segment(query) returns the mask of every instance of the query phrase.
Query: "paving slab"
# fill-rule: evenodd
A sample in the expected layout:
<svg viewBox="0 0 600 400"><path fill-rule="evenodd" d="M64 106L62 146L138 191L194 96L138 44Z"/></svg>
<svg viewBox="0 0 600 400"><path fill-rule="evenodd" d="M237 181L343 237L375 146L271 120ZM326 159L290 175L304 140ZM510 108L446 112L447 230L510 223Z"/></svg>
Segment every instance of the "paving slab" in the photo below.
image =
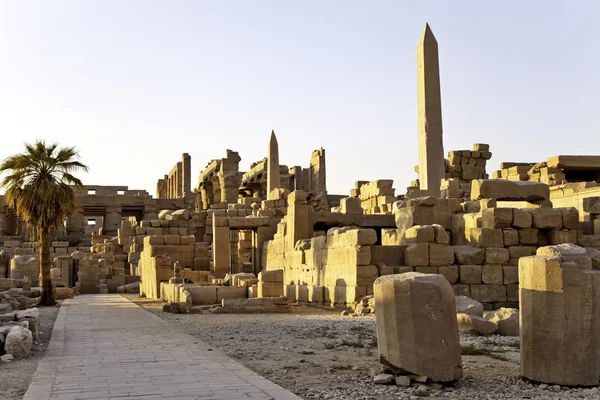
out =
<svg viewBox="0 0 600 400"><path fill-rule="evenodd" d="M157 316L145 310L118 294L105 295L81 295L63 302L56 320L49 344L23 400L134 399L225 400L256 399L293 400L301 398L252 371L206 343L178 330Z"/></svg>

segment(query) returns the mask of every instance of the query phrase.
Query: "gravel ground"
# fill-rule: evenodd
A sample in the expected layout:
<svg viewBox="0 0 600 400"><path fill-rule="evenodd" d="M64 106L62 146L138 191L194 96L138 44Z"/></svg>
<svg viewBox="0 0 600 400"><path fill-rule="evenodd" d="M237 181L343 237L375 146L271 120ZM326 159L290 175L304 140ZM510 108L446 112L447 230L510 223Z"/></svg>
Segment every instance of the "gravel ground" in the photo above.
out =
<svg viewBox="0 0 600 400"><path fill-rule="evenodd" d="M44 352L48 345L51 335L55 320L59 310L59 306L54 307L39 307L40 319L40 334L39 341L34 344L32 352L28 358L15 360L6 363L0 361L0 398L3 400L17 400L22 399L27 390Z"/></svg>
<svg viewBox="0 0 600 400"><path fill-rule="evenodd" d="M253 370L305 399L337 399L359 400L416 399L420 397L462 399L555 399L600 398L598 389L569 388L535 384L519 378L519 337L505 337L497 335L481 336L462 334L464 379L452 385L426 384L413 384L408 388L373 384L373 373L381 368L378 362L374 316L351 317L320 308L294 306L290 314L171 314L162 312L162 303L130 296L131 300L167 321L178 325L190 334L214 346Z"/></svg>

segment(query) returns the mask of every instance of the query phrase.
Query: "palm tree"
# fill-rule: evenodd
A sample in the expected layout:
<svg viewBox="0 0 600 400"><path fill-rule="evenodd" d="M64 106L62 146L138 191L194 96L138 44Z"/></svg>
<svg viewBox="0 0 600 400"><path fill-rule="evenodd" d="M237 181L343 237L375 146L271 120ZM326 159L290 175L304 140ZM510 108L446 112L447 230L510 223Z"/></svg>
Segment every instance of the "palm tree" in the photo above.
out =
<svg viewBox="0 0 600 400"><path fill-rule="evenodd" d="M72 212L75 206L75 194L74 187L82 187L81 181L72 174L78 170L88 171L88 167L78 161L78 153L74 147L58 148L58 144L46 145L45 141L38 140L33 144L25 144L26 152L7 157L0 165L0 174L7 174L0 183L0 187L6 190L5 196L7 203L13 206L30 228L37 233L40 241L40 269L42 292L41 305L54 305L55 303L50 271L50 234L52 229L62 224L67 216Z"/></svg>

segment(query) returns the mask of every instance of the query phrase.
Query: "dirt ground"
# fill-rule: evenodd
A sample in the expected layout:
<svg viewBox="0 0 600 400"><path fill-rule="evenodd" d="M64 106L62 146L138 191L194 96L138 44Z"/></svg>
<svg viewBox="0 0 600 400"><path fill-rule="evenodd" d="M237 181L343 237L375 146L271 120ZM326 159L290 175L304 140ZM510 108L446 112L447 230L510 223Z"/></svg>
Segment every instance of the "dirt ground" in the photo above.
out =
<svg viewBox="0 0 600 400"><path fill-rule="evenodd" d="M497 335L481 336L461 333L464 375L462 381L446 386L433 384L425 385L414 384L409 388L400 388L393 385L378 385L373 383L373 374L380 369L378 358L374 316L351 317L341 316L340 312L304 306L294 306L289 314L171 314L162 312L162 303L130 296L131 300L165 320L178 325L185 331L233 357L249 368L305 399L415 399L420 397L443 398L497 399L536 398L594 398L599 393L589 391L534 384L519 377L519 337L505 337Z"/></svg>
<svg viewBox="0 0 600 400"><path fill-rule="evenodd" d="M49 343L53 327L60 307L56 306L54 307L39 307L40 319L40 336L39 341L34 343L33 349L31 354L28 358L16 360L6 363L0 361L0 398L3 400L15 400L22 399L29 386L41 358Z"/></svg>

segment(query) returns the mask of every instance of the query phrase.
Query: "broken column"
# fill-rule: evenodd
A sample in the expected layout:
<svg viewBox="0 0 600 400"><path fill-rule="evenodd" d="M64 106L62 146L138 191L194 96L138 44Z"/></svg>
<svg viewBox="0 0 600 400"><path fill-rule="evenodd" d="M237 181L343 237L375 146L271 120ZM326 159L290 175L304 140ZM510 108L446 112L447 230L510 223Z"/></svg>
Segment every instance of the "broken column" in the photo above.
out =
<svg viewBox="0 0 600 400"><path fill-rule="evenodd" d="M278 148L278 143L274 131L272 131L269 141L267 160L267 199L270 200L269 196L274 189L281 186L280 179L279 161Z"/></svg>
<svg viewBox="0 0 600 400"><path fill-rule="evenodd" d="M519 260L520 336L521 350L521 375L532 380L552 384L586 386L594 386L599 384L600 368L600 345L597 339L600 335L600 271L585 268L591 268L584 255L585 248L577 254L578 246L569 245L543 247L538 249L537 256L523 257Z"/></svg>
<svg viewBox="0 0 600 400"><path fill-rule="evenodd" d="M377 311L376 317L378 346L381 363L389 367L396 373L405 372L429 377L434 381L447 382L456 380L462 377L462 364L455 304L454 292L447 280L441 275L411 272L402 274L382 276L375 281L374 286L375 303Z"/></svg>
<svg viewBox="0 0 600 400"><path fill-rule="evenodd" d="M418 77L418 115L419 167L419 182L421 190L428 190L430 195L439 197L441 180L445 178L445 166L443 146L443 138L441 104L438 46L437 41L427 23L417 49Z"/></svg>

